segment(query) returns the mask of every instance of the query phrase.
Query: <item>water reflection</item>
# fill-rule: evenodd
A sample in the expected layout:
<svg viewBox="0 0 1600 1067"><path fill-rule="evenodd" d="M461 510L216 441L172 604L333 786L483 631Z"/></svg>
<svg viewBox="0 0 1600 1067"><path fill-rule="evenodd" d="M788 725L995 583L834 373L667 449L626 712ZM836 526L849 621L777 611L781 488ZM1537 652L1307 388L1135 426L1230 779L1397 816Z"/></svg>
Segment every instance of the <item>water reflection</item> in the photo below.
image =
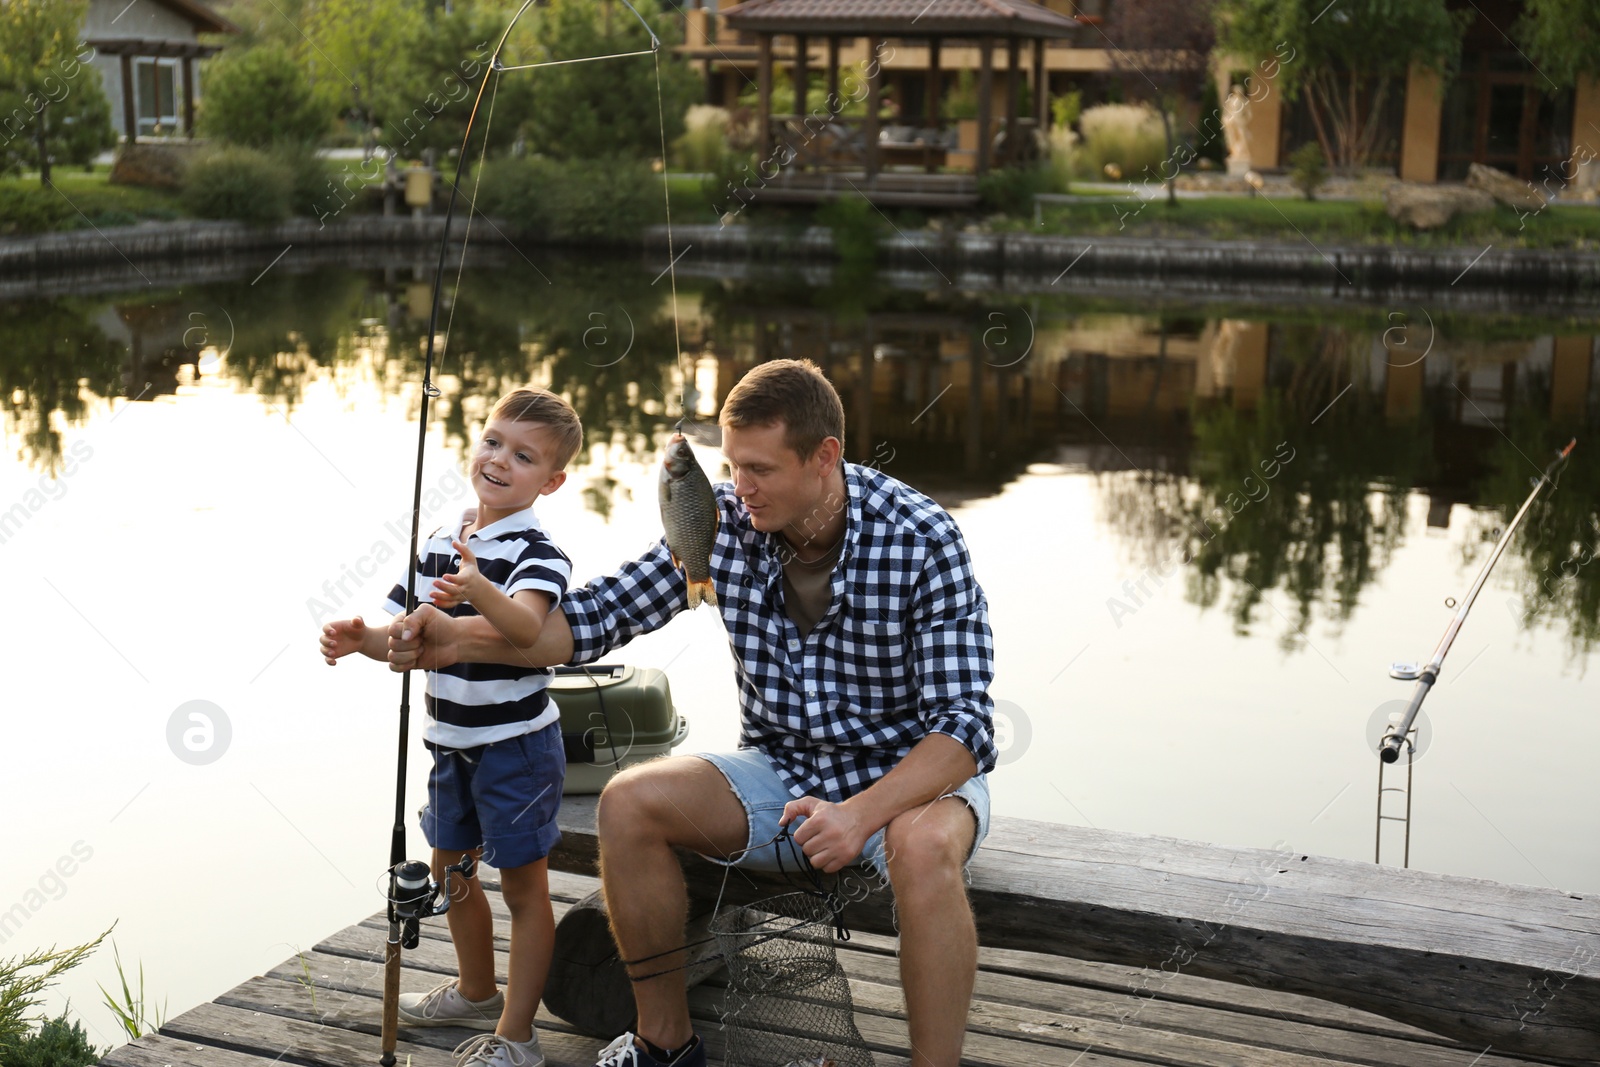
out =
<svg viewBox="0 0 1600 1067"><path fill-rule="evenodd" d="M614 459L646 459L685 409L711 415L746 368L775 357L806 357L821 363L845 398L850 458L879 465L951 505L995 494L1041 457L1095 472L1103 520L1119 534L1140 573L1107 608L1135 610L1158 586L1176 580L1195 605L1225 610L1240 633L1260 623L1272 590L1287 592L1296 613L1283 641L1293 649L1315 616L1344 625L1402 543L1410 494L1427 495L1430 527L1447 528L1459 503L1479 546L1510 516L1552 449L1574 434L1584 439L1558 490L1541 502L1512 551L1524 561L1515 611L1526 629L1562 626L1575 656L1586 655L1600 633L1600 566L1590 565L1600 535L1600 461L1589 443L1600 415L1594 366L1599 320L1367 309L1254 311L1237 305L1166 307L1096 297L913 290L884 285L870 264L847 263L816 286L793 274L678 280L676 327L669 281L634 261L512 259L465 273L442 310L449 337L434 378L442 393L430 416L460 455L493 397L530 381L568 395L585 423L595 465L584 500L603 516L627 487L606 466ZM61 433L105 399L173 396L207 364L273 411L289 415L312 380L371 381L415 411L428 321L432 264L404 268L287 270L127 297L39 299L0 304L0 352L10 432L20 459L50 475L63 464Z"/></svg>

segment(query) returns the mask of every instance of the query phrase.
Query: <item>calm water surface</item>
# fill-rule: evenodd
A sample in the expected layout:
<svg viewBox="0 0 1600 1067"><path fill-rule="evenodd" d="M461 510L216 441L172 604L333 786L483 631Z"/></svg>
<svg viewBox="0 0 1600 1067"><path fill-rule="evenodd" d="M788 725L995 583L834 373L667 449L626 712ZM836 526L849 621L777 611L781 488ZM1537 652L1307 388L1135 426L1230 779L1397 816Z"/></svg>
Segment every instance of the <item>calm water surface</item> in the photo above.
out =
<svg viewBox="0 0 1600 1067"><path fill-rule="evenodd" d="M692 380L675 363L671 298L659 264L496 258L465 272L425 449L426 522L439 522L470 500L458 468L490 401L530 380L567 393L583 416L591 445L566 486L539 507L581 576L603 573L659 536L653 466L687 383L691 409L710 415L742 370L764 358L805 355L824 364L846 400L850 454L933 494L959 518L990 601L1005 752L993 795L1000 814L1370 861L1374 848L1376 721L1410 688L1386 677L1391 660L1426 659L1494 539L1552 450L1576 433L1581 444L1558 489L1533 511L1462 632L1433 696L1413 795L1412 866L1583 892L1599 889L1596 684L1588 675L1600 624L1600 566L1588 565L1600 530L1599 321L1569 314L1251 304L1246 294L1177 301L1162 286L1091 296L915 284L849 271L679 278L679 318ZM76 294L0 302L8 462L0 481L0 537L15 571L8 649L9 859L0 875L0 957L89 939L115 922L118 947L175 1014L377 910L393 800L398 679L366 660L325 667L314 652L321 621L377 609L404 560L429 270L309 268L290 257L253 284L260 262L162 284L83 281ZM694 747L731 747L738 724L726 639L713 613L700 611L634 643L615 658L667 668ZM105 1044L121 1041L94 985L115 981L108 950L60 985ZM183 738L190 701L213 705L214 736ZM412 751L408 809L421 804L427 756Z"/></svg>

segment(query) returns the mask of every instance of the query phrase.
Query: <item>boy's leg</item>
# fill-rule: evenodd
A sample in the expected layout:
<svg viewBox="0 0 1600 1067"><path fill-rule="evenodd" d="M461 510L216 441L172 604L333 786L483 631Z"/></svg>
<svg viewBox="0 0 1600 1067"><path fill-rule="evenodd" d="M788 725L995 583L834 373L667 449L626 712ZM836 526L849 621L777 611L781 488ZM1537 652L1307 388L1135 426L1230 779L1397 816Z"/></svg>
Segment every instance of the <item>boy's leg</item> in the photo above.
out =
<svg viewBox="0 0 1600 1067"><path fill-rule="evenodd" d="M900 969L907 1009L913 1067L956 1067L960 1059L975 978L977 959L977 942L974 918L966 891L963 868L978 829L972 810L963 799L950 796L900 814L886 828L886 854L900 930Z"/></svg>
<svg viewBox="0 0 1600 1067"><path fill-rule="evenodd" d="M451 875L451 899L447 920L458 962L458 992L470 1001L484 1001L494 996L497 988L494 970L492 913L475 869L472 878L463 882L457 873ZM432 871L435 881L443 878L445 866L461 861L462 850L433 849ZM470 851L475 859L481 859L482 849L477 848Z"/></svg>
<svg viewBox="0 0 1600 1067"><path fill-rule="evenodd" d="M502 1037L521 1042L531 1041L533 1024L550 968L555 928L548 884L548 860L543 858L526 865L500 871L502 894L511 916L508 978L502 1015L496 1032Z"/></svg>
<svg viewBox="0 0 1600 1067"><path fill-rule="evenodd" d="M603 891L613 933L623 960L643 959L684 945L688 895L674 845L722 858L747 846L749 825L742 805L717 767L695 756L666 757L623 771L608 784L601 797L597 817ZM682 953L670 953L629 968L635 975L668 972L633 985L638 1012L637 1035L663 1048L678 1049L692 1038L684 973L674 969L682 964Z"/></svg>

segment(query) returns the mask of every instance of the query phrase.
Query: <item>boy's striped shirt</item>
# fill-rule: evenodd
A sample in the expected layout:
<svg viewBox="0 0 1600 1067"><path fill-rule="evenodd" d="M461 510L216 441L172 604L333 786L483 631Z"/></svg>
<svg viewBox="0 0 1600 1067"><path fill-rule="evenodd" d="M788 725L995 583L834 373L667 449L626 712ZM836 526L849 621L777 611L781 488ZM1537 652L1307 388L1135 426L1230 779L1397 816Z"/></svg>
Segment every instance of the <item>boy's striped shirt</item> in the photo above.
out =
<svg viewBox="0 0 1600 1067"><path fill-rule="evenodd" d="M544 668L465 662L427 673L425 740L453 750L474 747L536 731L559 720L558 710L545 692L553 672ZM477 558L480 573L508 595L524 590L537 590L559 602L571 578L571 561L548 537L530 508L493 523L464 539ZM455 572L460 558L451 544L473 515L469 510L452 526L439 528L419 549L415 591L417 603L431 602L434 579ZM390 591L387 607L393 613L405 612L404 579ZM480 614L470 603L446 611L457 618Z"/></svg>

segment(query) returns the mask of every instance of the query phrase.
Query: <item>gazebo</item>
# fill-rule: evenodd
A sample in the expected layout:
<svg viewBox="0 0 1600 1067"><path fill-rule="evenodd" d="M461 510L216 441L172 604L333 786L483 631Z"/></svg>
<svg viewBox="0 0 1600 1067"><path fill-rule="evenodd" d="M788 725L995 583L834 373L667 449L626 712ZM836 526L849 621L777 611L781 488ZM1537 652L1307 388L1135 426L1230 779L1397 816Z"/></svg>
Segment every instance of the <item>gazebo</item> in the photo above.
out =
<svg viewBox="0 0 1600 1067"><path fill-rule="evenodd" d="M1031 159L1035 132L1048 129L1049 113L1045 59L1046 41L1075 37L1079 22L1030 0L748 0L723 12L726 26L756 37L759 102L758 133L760 199L806 202L828 200L855 190L877 203L961 207L977 202L977 177L993 168ZM961 50L977 66L976 117L951 124L941 114L944 75L940 59L946 50ZM920 70L925 80L919 114L881 121L884 67ZM772 114L774 39L791 37L795 114ZM812 69L810 47L823 43L827 93L825 109L807 111L805 100ZM1021 55L1023 42L1032 42L1032 120L1020 118L1025 81ZM841 94L841 50L854 47L856 39L865 38L862 72L852 66ZM997 116L995 48L1006 49L1006 90ZM863 117L840 114L855 100L866 104Z"/></svg>

